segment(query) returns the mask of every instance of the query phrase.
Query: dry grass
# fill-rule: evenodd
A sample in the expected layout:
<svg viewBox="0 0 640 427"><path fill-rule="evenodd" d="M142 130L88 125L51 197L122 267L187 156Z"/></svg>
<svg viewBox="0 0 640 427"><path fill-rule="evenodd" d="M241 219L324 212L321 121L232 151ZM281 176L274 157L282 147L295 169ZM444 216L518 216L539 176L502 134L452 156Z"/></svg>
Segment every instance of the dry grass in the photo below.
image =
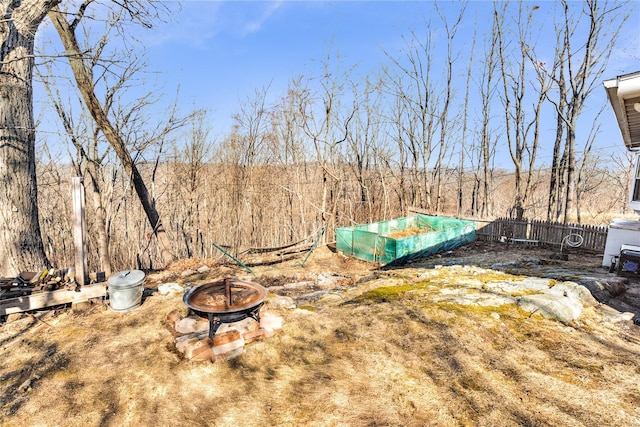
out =
<svg viewBox="0 0 640 427"><path fill-rule="evenodd" d="M3 426L82 426L91 425L124 426L154 425L279 426L395 426L632 425L640 424L640 337L636 327L606 324L594 314L573 328L525 313L515 307L479 308L431 302L430 286L405 280L379 279L348 290L346 303L284 313L284 329L270 339L248 345L243 356L223 363L192 363L179 359L172 349L172 337L163 325L168 312L183 308L180 297L151 296L138 308L122 315L99 306L84 315L49 313L39 321L29 317L2 326L0 338L0 395ZM383 284L400 283L395 293L387 290L387 298L379 298ZM17 389L26 379L33 379L30 388L23 392Z"/></svg>
<svg viewBox="0 0 640 427"><path fill-rule="evenodd" d="M387 234L387 238L388 237L395 239L400 239L416 235L430 232L430 230L418 228L419 227L409 227L404 229L391 232Z"/></svg>

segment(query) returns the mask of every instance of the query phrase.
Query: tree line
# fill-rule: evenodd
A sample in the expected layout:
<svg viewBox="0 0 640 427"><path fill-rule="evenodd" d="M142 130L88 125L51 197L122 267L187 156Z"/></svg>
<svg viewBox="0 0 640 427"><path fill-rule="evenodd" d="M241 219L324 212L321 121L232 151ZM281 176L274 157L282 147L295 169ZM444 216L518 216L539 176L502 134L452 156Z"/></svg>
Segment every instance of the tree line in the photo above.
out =
<svg viewBox="0 0 640 427"><path fill-rule="evenodd" d="M0 275L53 263L58 267L70 263L71 222L68 189L71 176L83 176L87 192L90 269L154 268L178 258L215 256L214 242L238 254L250 247L276 247L314 236L324 224L330 241L336 227L391 218L416 207L432 213L481 218L507 215L565 221L600 220L607 212L624 210L629 163L627 158L605 160L591 149L598 133L598 121L588 123L587 136L578 141L581 112L601 85L611 52L630 11L628 3L557 2L553 23L555 43L552 60L541 62L540 23L537 6L527 3L493 3L489 33L462 33L461 27L469 18L465 2L446 9L436 2L424 28L403 34L404 46L399 52L384 52L388 60L375 75L361 76L332 53L321 59L322 68L314 74L292 78L285 93L275 95L268 84L244 100L227 135L214 135L211 130L212 114L199 110L181 114L178 94L160 119L151 113L165 100L151 92L130 96L134 82L144 80L145 66L136 54L113 44L117 34L126 34L134 26L151 27L168 12L165 2L67 2L26 0L19 5L1 1L7 17L0 86L1 137L8 142L0 147L0 161L6 190L0 197L8 208L1 219L0 247L5 249ZM34 65L34 31L48 14L59 37L59 58L39 62L35 73L61 126L72 164L64 167L44 137L36 154L31 76ZM540 166L539 151L549 147L541 129L550 114L556 126L550 166ZM509 168L496 168L497 156L508 151ZM99 17L103 33L94 25Z"/></svg>

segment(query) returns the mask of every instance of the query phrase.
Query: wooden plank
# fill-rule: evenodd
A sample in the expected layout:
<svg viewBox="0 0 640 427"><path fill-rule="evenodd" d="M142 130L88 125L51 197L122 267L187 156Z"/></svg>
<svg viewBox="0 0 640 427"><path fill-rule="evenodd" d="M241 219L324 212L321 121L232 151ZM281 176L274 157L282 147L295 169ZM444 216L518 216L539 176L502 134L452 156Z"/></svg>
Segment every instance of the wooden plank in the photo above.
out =
<svg viewBox="0 0 640 427"><path fill-rule="evenodd" d="M514 238L510 238L509 241L513 243L522 243L526 244L535 245L537 246L540 243L539 240L525 239Z"/></svg>
<svg viewBox="0 0 640 427"><path fill-rule="evenodd" d="M107 289L106 283L98 283L81 287L79 292L65 289L48 292L43 292L26 296L12 298L0 301L0 315L5 315L63 304L85 301L92 298L105 297Z"/></svg>

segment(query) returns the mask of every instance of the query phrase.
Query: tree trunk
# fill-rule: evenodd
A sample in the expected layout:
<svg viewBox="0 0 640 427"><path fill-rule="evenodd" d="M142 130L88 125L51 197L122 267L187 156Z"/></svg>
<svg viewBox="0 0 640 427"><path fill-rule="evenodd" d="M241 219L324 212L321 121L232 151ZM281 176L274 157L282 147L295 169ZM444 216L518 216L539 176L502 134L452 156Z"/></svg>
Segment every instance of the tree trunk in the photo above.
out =
<svg viewBox="0 0 640 427"><path fill-rule="evenodd" d="M569 217L574 204L575 186L575 143L575 121L572 121L569 125L567 131L567 140L566 142L568 154L567 173L567 184L565 189L564 212L563 224L568 224L570 218Z"/></svg>
<svg viewBox="0 0 640 427"><path fill-rule="evenodd" d="M90 180L88 187L91 195L95 212L95 220L97 224L98 244L98 252L100 263L100 267L108 278L112 273L111 260L109 246L109 237L107 233L107 225L106 212L101 195L102 193L98 179L98 172L95 162L89 161L87 165L88 173Z"/></svg>
<svg viewBox="0 0 640 427"><path fill-rule="evenodd" d="M558 208L560 204L561 182L561 177L563 173L561 166L561 160L560 156L561 148L565 127L563 116L566 106L564 71L561 66L559 73L559 77L557 83L559 91L559 100L557 108L556 121L556 133L554 143L550 181L547 216L548 220L558 221L559 216Z"/></svg>
<svg viewBox="0 0 640 427"><path fill-rule="evenodd" d="M49 14L65 48L77 84L86 105L92 116L119 158L127 174L131 177L133 185L154 233L158 239L163 261L167 265L176 258L170 249L172 246L155 205L141 175L132 159L124 141L110 121L97 98L95 94L90 72L82 59L82 55L75 34L61 11L56 6Z"/></svg>
<svg viewBox="0 0 640 427"><path fill-rule="evenodd" d="M0 276L16 276L20 271L41 269L49 265L44 249L38 219L37 187L35 161L35 134L33 112L33 98L32 77L34 61L34 39L38 27L48 12L58 1L35 0L18 2L5 0L0 2L3 18L0 28L0 139L0 203L2 207L0 218Z"/></svg>

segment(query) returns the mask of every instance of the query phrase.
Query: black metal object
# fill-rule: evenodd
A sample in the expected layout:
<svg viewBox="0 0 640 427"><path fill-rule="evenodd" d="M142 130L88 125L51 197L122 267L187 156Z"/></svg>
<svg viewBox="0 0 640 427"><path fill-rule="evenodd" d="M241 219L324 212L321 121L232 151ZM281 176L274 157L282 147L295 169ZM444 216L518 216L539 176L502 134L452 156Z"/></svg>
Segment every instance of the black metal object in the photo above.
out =
<svg viewBox="0 0 640 427"><path fill-rule="evenodd" d="M232 323L243 320L250 317L260 323L260 319L259 312L264 302L261 302L260 304L249 311L245 311L237 313L216 314L210 313L204 313L198 312L192 309L192 311L201 317L207 317L209 321L209 331L208 336L210 340L213 337L222 323Z"/></svg>
<svg viewBox="0 0 640 427"><path fill-rule="evenodd" d="M623 248L620 252L617 262L617 275L632 274L636 275L640 274L640 251L629 249L625 249Z"/></svg>
<svg viewBox="0 0 640 427"><path fill-rule="evenodd" d="M249 317L260 322L259 312L264 302L267 292L265 288L256 283L227 278L220 281L203 284L190 289L183 295L183 301L192 312L201 317L209 319L209 339L213 337L222 323L231 323L243 320Z"/></svg>

